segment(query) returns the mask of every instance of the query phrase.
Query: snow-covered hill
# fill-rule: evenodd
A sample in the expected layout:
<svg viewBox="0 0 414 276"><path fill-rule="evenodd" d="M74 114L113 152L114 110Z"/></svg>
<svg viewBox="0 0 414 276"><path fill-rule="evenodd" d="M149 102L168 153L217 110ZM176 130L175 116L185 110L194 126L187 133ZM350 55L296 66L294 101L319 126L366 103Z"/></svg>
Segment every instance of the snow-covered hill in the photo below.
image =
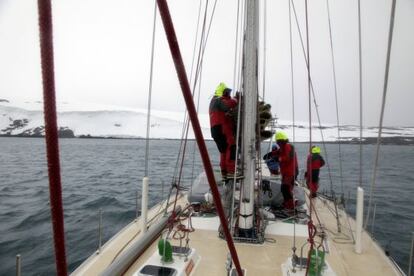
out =
<svg viewBox="0 0 414 276"><path fill-rule="evenodd" d="M123 108L114 106L92 105L65 103L58 103L58 121L59 127L72 130L75 136L87 135L105 137L146 137L146 110L140 109ZM24 135L28 136L44 134L43 107L41 101L18 103L0 99L0 135ZM184 114L179 112L172 112L153 110L151 120L150 138L167 138L171 139L180 138L183 126ZM322 141L322 133L325 141L337 141L337 128L333 125L325 125L320 128L314 128L312 134L312 141ZM383 130L383 137L399 137L410 140L414 137L414 127L388 127ZM295 129L295 139L299 142L309 140L309 129L306 123L297 122ZM348 141L359 136L359 126L341 126L341 138ZM211 139L208 114L198 114L205 139ZM279 121L279 128L286 132L292 140L292 129L291 122ZM363 136L375 138L378 134L378 129L374 127L369 127L363 130ZM191 131L188 137L193 138L194 136Z"/></svg>

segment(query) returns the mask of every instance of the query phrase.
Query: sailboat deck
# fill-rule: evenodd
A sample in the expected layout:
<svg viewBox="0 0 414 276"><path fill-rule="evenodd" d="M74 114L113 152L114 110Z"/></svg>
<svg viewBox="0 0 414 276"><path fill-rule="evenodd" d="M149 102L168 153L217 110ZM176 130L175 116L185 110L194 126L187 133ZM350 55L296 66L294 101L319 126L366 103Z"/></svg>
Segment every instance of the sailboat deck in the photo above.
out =
<svg viewBox="0 0 414 276"><path fill-rule="evenodd" d="M314 202L319 217L328 231L329 252L326 256L327 261L337 275L400 275L391 262L365 232L364 235L364 249L363 254L354 253L354 246L351 240L344 240L344 235L339 236L335 235L336 221L325 205L330 203L319 199ZM234 243L243 269L246 269L248 275L283 275L281 265L286 262L292 253L293 236L268 233L272 231L266 231L266 241L261 245L241 243ZM219 222L216 216L213 223L211 217L207 227L214 229L197 229L199 227L206 228L200 220L204 218L193 219L193 225L197 230L190 234L190 247L195 248L202 258L193 275L226 275L225 262L229 251L226 242L218 237L217 227ZM156 250L156 243L154 243L145 254L129 270L125 275L133 275ZM296 225L297 234L296 239L297 254L300 255L300 246L306 242L307 236L302 235L307 230L307 225ZM341 211L341 225L347 225L345 214ZM343 229L343 232L350 234L348 229ZM174 245L179 245L177 241L172 241ZM353 220L349 219L352 227ZM307 250L303 250L305 256ZM302 273L298 270L298 276Z"/></svg>
<svg viewBox="0 0 414 276"><path fill-rule="evenodd" d="M329 254L326 255L326 260L337 275L402 275L390 259L387 258L381 249L370 237L365 231L363 235L363 254L355 254L349 226L354 230L354 221L349 217L349 222L346 214L343 210L339 211L343 234L337 234L336 220L329 209L333 208L332 202L318 198L314 201L315 209L327 235ZM236 248L242 268L246 269L248 275L284 275L281 268L282 264L287 263L292 254L293 238L293 224L281 222L269 222L265 235L266 241L262 244L235 243ZM193 226L196 230L190 234L189 246L195 249L201 257L199 264L193 269L193 275L227 275L225 265L229 251L226 242L218 237L218 228L219 222L218 217L204 218L196 217L192 219ZM93 256L74 272L74 275L99 275L104 269L109 264L119 255L119 251L126 248L139 238L139 219L106 244L101 253ZM157 241L154 241L147 249L129 268L125 275L134 275L140 268L157 250ZM300 247L307 241L307 226L296 224L296 253L300 256ZM178 204L184 207L187 203L185 197L181 197ZM150 213L153 217L161 209L157 205ZM297 270L297 275L304 275L304 271ZM179 245L178 240L172 240L173 245ZM317 224L317 218L313 217L314 223ZM305 246L304 255L308 252Z"/></svg>

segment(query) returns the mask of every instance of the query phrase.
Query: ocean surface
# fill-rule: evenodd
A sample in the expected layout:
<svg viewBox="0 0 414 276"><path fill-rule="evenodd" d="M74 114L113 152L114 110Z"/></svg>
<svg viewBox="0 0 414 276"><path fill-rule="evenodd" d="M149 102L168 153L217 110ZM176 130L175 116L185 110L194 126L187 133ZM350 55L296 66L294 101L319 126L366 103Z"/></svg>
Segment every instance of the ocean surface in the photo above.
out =
<svg viewBox="0 0 414 276"><path fill-rule="evenodd" d="M144 166L145 140L101 139L60 139L60 145L64 211L65 215L66 250L68 270L72 271L98 248L98 235L99 209L103 211L103 243L136 217L137 210L136 194L140 194L141 180L144 175ZM51 228L47 168L44 139L32 138L0 138L0 275L15 275L16 253L21 255L22 275L55 275L54 253ZM368 228L373 230L373 235L405 271L407 271L411 239L414 226L414 146L391 146L381 147L380 164L374 196L376 207L376 216L374 226ZM149 197L151 206L165 198L171 185L176 165L180 142L175 140L151 140L150 145L150 184ZM352 216L355 212L355 191L359 181L359 145L341 145L343 180L341 185L340 177L338 144L327 144L327 152L321 153L329 161L333 188L337 194L344 194L347 202L347 209ZM188 186L192 178L202 171L201 162L197 151L193 162L194 142L189 140L184 172L183 184ZM366 145L363 150L363 186L368 196L372 177L375 149L375 145ZM326 166L321 172L321 190L329 191L331 183ZM300 166L303 170L307 148L307 144L296 144ZM218 154L214 143L208 140L207 144L214 166L218 168ZM264 143L263 148L269 147Z"/></svg>

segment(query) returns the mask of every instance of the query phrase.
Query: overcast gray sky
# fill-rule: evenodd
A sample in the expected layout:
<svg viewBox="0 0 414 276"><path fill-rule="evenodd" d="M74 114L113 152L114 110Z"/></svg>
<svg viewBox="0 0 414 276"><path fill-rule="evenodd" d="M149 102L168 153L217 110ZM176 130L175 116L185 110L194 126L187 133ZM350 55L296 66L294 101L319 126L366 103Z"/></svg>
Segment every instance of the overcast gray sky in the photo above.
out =
<svg viewBox="0 0 414 276"><path fill-rule="evenodd" d="M57 93L58 101L100 103L131 107L146 107L148 86L153 7L153 0L54 0L53 6ZM37 17L37 0L0 0L0 97L12 100L37 100L42 98ZM388 94L385 118L385 125L397 125L414 126L413 106L414 100L414 0L398 0L397 5ZM336 63L340 116L341 124L359 124L357 0L330 0L333 40ZM364 109L364 125L378 125L382 94L391 0L362 0L362 26ZM292 120L290 73L288 0L267 0L267 43L266 98L279 118L285 120ZM204 59L200 112L207 113L210 96L219 82L233 83L234 46L237 0L219 0ZM311 0L309 6L311 71L322 121L326 123L335 123L335 108L326 5L326 0ZM161 22L158 21L154 75L153 108L176 111L183 110L184 104ZM187 70L189 75L198 11L199 1L189 0L169 0L170 7ZM293 28L296 120L307 121L307 89L305 64L295 24ZM304 32L304 1L295 0L301 27Z"/></svg>

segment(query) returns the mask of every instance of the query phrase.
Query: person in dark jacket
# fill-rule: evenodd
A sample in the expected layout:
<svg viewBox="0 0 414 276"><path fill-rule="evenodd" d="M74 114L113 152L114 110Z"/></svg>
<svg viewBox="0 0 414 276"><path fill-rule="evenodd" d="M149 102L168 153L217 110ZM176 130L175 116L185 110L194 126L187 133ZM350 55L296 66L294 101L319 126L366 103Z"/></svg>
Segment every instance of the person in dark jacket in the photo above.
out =
<svg viewBox="0 0 414 276"><path fill-rule="evenodd" d="M277 144L273 144L272 147L272 151L264 155L263 158L269 170L271 175L278 175L280 174L279 157L279 147Z"/></svg>
<svg viewBox="0 0 414 276"><path fill-rule="evenodd" d="M278 151L279 153L279 159L281 178L281 191L283 195L284 201L283 206L287 209L294 209L295 205L293 197L293 190L294 186L298 173L298 165L297 158L294 146L289 143L287 135L283 132L280 131L275 134L275 138L277 143L280 148Z"/></svg>
<svg viewBox="0 0 414 276"><path fill-rule="evenodd" d="M236 107L238 102L237 98L231 98L230 94L232 90L223 83L220 83L216 89L214 96L210 103L209 110L211 133L212 137L214 140L220 153L220 166L223 179L226 179L228 175L234 174L235 166L236 147L234 135L234 122L231 116L232 110Z"/></svg>
<svg viewBox="0 0 414 276"><path fill-rule="evenodd" d="M325 165L325 161L324 160L320 154L321 150L320 147L316 146L312 146L311 151L307 158L307 170L305 173L306 182L311 194L311 197L316 197L317 195L316 193L318 189L319 185L319 176L320 168L324 166Z"/></svg>

